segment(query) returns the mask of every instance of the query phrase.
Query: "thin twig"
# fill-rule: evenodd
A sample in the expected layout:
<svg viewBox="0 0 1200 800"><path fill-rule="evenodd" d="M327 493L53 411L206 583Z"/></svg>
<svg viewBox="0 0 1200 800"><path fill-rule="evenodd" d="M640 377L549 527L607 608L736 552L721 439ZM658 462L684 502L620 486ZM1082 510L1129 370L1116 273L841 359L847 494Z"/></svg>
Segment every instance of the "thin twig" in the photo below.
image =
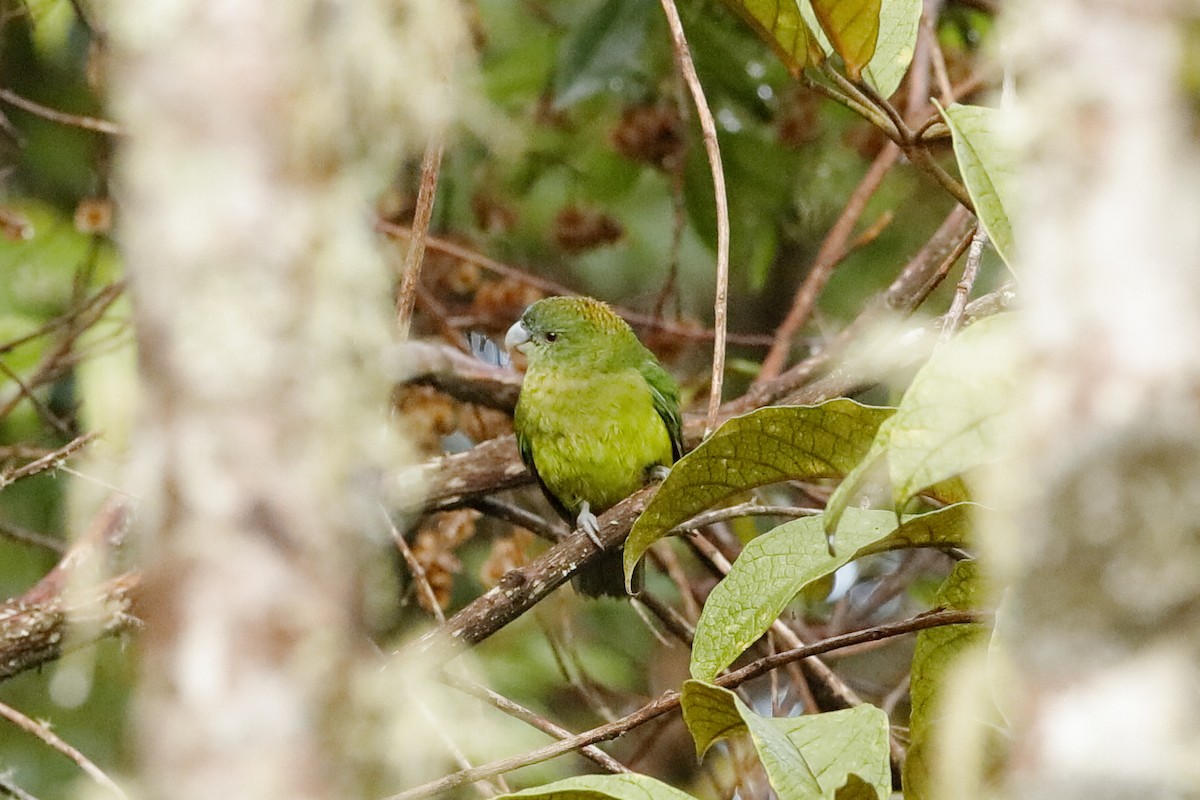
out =
<svg viewBox="0 0 1200 800"><path fill-rule="evenodd" d="M938 39L936 27L943 0L925 0L924 11L921 22L920 34L929 48L929 60L936 80L943 105L947 106L954 102L954 93L949 78L944 53Z"/></svg>
<svg viewBox="0 0 1200 800"><path fill-rule="evenodd" d="M548 521L539 515L515 505L490 496L472 498L465 503L466 506L529 531L548 541L556 543L564 539L570 532L566 525L561 523L557 524Z"/></svg>
<svg viewBox="0 0 1200 800"><path fill-rule="evenodd" d="M951 338L961 323L969 297L977 276L983 250L988 240L987 234L982 224L977 224L968 252L961 280L957 285L950 308L944 318L940 341L945 342Z"/></svg>
<svg viewBox="0 0 1200 800"><path fill-rule="evenodd" d="M425 239L427 249L442 253L552 295L579 295L577 291L558 283L529 273L517 267L506 264L451 241L430 236ZM689 340L712 341L716 335L713 329L679 324L671 320L613 305L612 310L636 328L661 331L670 335ZM750 333L727 333L728 343L750 346L769 346L772 340L770 336ZM378 219L375 224L379 232L391 237L411 237L411 228Z"/></svg>
<svg viewBox="0 0 1200 800"><path fill-rule="evenodd" d="M668 691L625 717L561 741L521 754L449 775L392 796L387 800L415 800L436 795L470 783L551 759L584 746L613 739L649 721L678 708L680 704L680 693ZM973 611L937 610L897 622L889 623L835 637L759 659L737 670L717 678L714 683L725 688L733 688L789 663L860 643L893 637L940 626L981 623L989 619L988 615Z"/></svg>
<svg viewBox="0 0 1200 800"><path fill-rule="evenodd" d="M0 473L0 489L20 479L57 467L66 459L95 439L99 435L93 431L79 436L61 447L16 469Z"/></svg>
<svg viewBox="0 0 1200 800"><path fill-rule="evenodd" d="M15 784L8 773L0 774L0 797L8 797L14 800L39 800L39 799Z"/></svg>
<svg viewBox="0 0 1200 800"><path fill-rule="evenodd" d="M0 100L8 103L27 112L54 122L115 136L125 136L123 128L112 122L97 118L66 113L40 104L23 97L7 89L0 88Z"/></svg>
<svg viewBox="0 0 1200 800"><path fill-rule="evenodd" d="M72 323L80 316L97 307L103 313L121 294L125 287L125 281L118 281L111 284L106 285L76 307L46 322L34 330L15 339L0 344L0 356L26 343ZM90 317L94 322L94 314Z"/></svg>
<svg viewBox="0 0 1200 800"><path fill-rule="evenodd" d="M808 319L815 307L817 299L836 267L850 251L848 244L854 228L864 211L869 200L875 193L899 157L901 150L895 143L889 142L879 153L851 195L838 218L830 229L815 257L812 266L797 291L788 314L778 328L771 348L762 363L756 382L760 383L775 378L782 370L796 332Z"/></svg>
<svg viewBox="0 0 1200 800"><path fill-rule="evenodd" d="M9 367L4 361L0 359L0 371L17 385L20 395L25 397L30 403L39 417L61 434L70 435L70 426L53 413L36 395L31 387L29 387L19 374Z"/></svg>
<svg viewBox="0 0 1200 800"><path fill-rule="evenodd" d="M48 726L32 719L4 703L0 703L0 715L24 731L34 736L75 763L88 775L100 785L108 789L117 796L128 800L127 796L115 782L78 750L52 732Z"/></svg>
<svg viewBox="0 0 1200 800"><path fill-rule="evenodd" d="M573 736L570 731L531 710L492 690L466 678L447 671L442 673L441 680L453 688L487 703L497 709L557 739L563 740ZM607 771L614 773L627 773L632 771L593 744L580 749L580 753Z"/></svg>
<svg viewBox="0 0 1200 800"><path fill-rule="evenodd" d="M712 176L717 220L717 281L714 300L714 329L715 333L711 383L706 417L705 438L716 428L723 383L725 359L729 270L729 214L724 175L714 118L708 106L692 60L678 11L673 0L660 0L671 34L676 60L693 100L701 126L703 140Z"/></svg>
<svg viewBox="0 0 1200 800"><path fill-rule="evenodd" d="M749 501L736 505L712 510L700 514L672 529L668 534L690 533L716 523L747 516L775 516L797 518L822 514L824 509L781 505L764 505L756 501Z"/></svg>
<svg viewBox="0 0 1200 800"><path fill-rule="evenodd" d="M381 504L380 509L389 528L393 540L408 566L419 589L425 596L430 610L440 624L445 624L445 617L423 566L417 558L383 506Z"/></svg>
<svg viewBox="0 0 1200 800"><path fill-rule="evenodd" d="M396 303L396 315L401 340L407 339L410 325L434 202L444 147L444 134L439 131L430 136L422 161L420 182L404 271Z"/></svg>
<svg viewBox="0 0 1200 800"><path fill-rule="evenodd" d="M61 555L66 552L68 546L65 542L0 520L0 537L6 538L16 542L44 549Z"/></svg>

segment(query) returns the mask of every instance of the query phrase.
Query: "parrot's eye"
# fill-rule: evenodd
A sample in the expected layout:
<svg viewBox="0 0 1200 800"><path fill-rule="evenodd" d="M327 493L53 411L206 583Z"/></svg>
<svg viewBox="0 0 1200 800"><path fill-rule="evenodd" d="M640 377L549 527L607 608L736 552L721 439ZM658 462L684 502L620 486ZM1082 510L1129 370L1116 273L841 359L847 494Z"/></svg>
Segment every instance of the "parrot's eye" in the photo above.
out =
<svg viewBox="0 0 1200 800"><path fill-rule="evenodd" d="M550 331L545 333L544 337L547 342L554 342L558 339L559 333L552 331Z"/></svg>

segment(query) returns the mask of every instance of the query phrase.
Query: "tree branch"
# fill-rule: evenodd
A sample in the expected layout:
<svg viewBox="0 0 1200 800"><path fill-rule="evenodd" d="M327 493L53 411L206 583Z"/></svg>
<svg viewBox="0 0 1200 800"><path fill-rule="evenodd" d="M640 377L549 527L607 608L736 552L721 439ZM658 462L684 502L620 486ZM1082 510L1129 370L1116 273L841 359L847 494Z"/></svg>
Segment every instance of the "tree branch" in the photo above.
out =
<svg viewBox="0 0 1200 800"><path fill-rule="evenodd" d="M613 739L680 706L680 692L668 691L625 717L577 735L532 751L452 774L392 796L386 800L415 800L436 795L467 784L548 760L580 748ZM935 610L911 618L829 638L818 642L765 657L716 679L714 683L725 688L734 688L771 670L799 660L853 645L870 642L941 626L988 622L991 616L980 612L955 610Z"/></svg>

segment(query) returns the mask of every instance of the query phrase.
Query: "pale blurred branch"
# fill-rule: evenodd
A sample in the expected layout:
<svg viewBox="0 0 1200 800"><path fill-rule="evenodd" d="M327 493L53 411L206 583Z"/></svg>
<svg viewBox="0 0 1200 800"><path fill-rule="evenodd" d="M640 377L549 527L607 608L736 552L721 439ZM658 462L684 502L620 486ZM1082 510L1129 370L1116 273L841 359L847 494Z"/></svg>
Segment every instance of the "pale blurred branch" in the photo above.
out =
<svg viewBox="0 0 1200 800"><path fill-rule="evenodd" d="M48 725L34 720L7 704L0 703L0 716L27 733L37 738L78 765L81 769L98 784L120 798L127 798L126 794L112 779L76 748L51 731Z"/></svg>

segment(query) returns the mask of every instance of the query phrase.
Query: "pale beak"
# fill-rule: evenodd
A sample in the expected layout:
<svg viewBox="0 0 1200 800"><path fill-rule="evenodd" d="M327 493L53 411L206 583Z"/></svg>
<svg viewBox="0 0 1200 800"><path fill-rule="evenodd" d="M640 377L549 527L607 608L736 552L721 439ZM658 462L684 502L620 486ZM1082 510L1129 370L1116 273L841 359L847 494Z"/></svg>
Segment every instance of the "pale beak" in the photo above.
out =
<svg viewBox="0 0 1200 800"><path fill-rule="evenodd" d="M531 340L531 335L528 329L519 320L511 326L507 332L504 341L506 349L510 351L515 349L523 351L523 347Z"/></svg>

